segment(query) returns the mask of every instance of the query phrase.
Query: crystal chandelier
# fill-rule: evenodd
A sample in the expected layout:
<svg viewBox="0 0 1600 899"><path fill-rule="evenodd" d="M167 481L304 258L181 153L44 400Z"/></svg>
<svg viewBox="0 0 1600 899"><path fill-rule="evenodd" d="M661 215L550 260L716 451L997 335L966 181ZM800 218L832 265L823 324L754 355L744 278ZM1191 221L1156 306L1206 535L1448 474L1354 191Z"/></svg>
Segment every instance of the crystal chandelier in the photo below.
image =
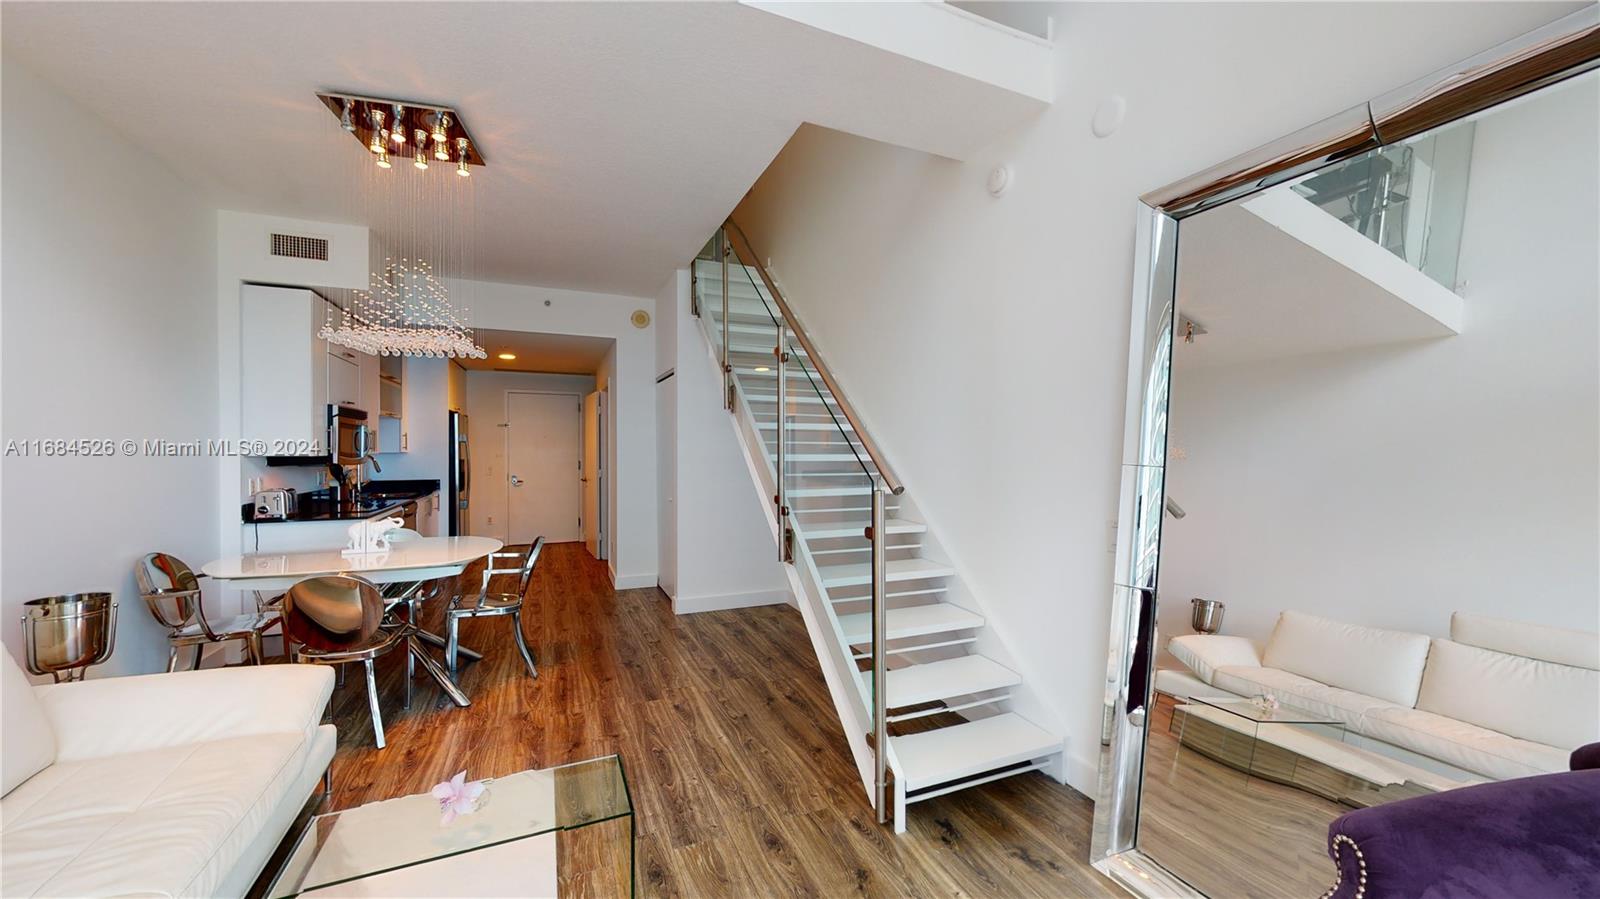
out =
<svg viewBox="0 0 1600 899"><path fill-rule="evenodd" d="M469 176L468 166L485 164L453 109L383 99L319 93L319 98L365 149L361 160L377 159L375 168L363 161L348 180L354 193L350 218L369 222L374 242L388 248L382 269L371 273L367 289L355 291L340 308L334 306L318 335L327 341L372 355L484 359L488 353L475 342L468 309L457 305L443 280L446 275L468 279L456 285L472 288L474 206L472 182L464 178L441 178L428 171L427 148L431 141L434 158L447 162L455 149L456 176ZM410 149L416 174L399 182L390 162L391 151L402 159Z"/></svg>
<svg viewBox="0 0 1600 899"><path fill-rule="evenodd" d="M386 257L383 274L374 273L369 290L357 292L336 320L329 320L320 331L322 339L368 354L484 359L487 351L475 342L472 331L451 303L446 287L434 276L431 263L402 257L399 261Z"/></svg>

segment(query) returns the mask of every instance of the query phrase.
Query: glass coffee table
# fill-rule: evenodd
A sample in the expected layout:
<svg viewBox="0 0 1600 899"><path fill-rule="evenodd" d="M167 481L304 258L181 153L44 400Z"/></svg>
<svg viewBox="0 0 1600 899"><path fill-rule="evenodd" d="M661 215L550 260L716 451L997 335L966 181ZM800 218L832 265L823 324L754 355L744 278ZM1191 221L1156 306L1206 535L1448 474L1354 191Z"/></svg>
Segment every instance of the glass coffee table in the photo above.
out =
<svg viewBox="0 0 1600 899"><path fill-rule="evenodd" d="M278 869L267 895L273 899L302 895L337 897L634 895L634 813L621 760L616 755L554 768L524 771L490 780L474 811L442 826L439 803L430 793L407 796L313 817Z"/></svg>
<svg viewBox="0 0 1600 899"><path fill-rule="evenodd" d="M1345 743L1347 732L1343 722L1280 703L1277 709L1262 709L1246 698L1188 697L1187 704L1176 708L1172 723L1179 729L1179 743L1245 773L1247 779L1254 777L1285 784L1313 788L1325 765L1307 766L1307 762L1324 760L1335 746Z"/></svg>

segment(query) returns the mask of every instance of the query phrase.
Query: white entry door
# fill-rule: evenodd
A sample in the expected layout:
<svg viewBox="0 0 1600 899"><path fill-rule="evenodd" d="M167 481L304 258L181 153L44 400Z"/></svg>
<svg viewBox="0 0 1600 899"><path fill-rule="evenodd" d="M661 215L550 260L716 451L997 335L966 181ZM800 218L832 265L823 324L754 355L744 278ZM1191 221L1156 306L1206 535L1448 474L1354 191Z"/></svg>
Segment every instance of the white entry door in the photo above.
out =
<svg viewBox="0 0 1600 899"><path fill-rule="evenodd" d="M528 544L541 535L549 542L570 542L580 539L579 519L581 499L579 461L582 443L579 399L575 395L507 391L507 416L508 544Z"/></svg>
<svg viewBox="0 0 1600 899"><path fill-rule="evenodd" d="M583 452L582 457L583 539L593 558L604 559L603 537L604 529L602 497L605 465L603 448L605 444L603 426L604 412L603 393L595 392L585 396L583 403Z"/></svg>

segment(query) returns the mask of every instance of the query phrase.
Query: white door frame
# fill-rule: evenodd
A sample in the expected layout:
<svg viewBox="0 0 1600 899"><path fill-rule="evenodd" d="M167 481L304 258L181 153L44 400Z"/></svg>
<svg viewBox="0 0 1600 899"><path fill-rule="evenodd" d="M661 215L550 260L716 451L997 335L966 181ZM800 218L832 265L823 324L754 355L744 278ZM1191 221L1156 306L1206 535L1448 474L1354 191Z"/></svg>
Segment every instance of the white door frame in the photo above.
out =
<svg viewBox="0 0 1600 899"><path fill-rule="evenodd" d="M520 388L505 388L502 405L503 453L502 459L505 469L503 484L505 495L505 534L509 544L512 530L512 504L510 475L510 403L512 394L530 395L569 396L576 401L579 422L577 455L579 460L579 469L573 473L576 478L581 472L583 449L583 419L582 408L583 394L560 390L544 390ZM582 541L582 530L580 525L577 538ZM582 504L580 491L579 509L581 516Z"/></svg>

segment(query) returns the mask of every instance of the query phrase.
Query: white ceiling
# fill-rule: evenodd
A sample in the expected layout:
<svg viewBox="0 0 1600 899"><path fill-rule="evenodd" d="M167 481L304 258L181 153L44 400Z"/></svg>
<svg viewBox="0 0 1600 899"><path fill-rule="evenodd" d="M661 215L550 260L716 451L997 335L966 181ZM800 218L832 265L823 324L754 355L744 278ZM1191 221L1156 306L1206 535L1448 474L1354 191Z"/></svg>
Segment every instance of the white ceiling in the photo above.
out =
<svg viewBox="0 0 1600 899"><path fill-rule="evenodd" d="M365 221L350 188L352 166L372 166L314 96L320 88L458 107L490 164L474 173L476 272L478 278L647 296L696 251L803 121L959 159L1039 110L1038 101L735 3L4 3L0 23L7 62L20 61L173 167L222 208L375 226L381 239L394 233L393 222ZM398 164L387 174L397 181L416 172Z"/></svg>
<svg viewBox="0 0 1600 899"><path fill-rule="evenodd" d="M1181 369L1240 364L1346 350L1359 347L1451 336L1454 332L1405 299L1390 292L1322 252L1274 227L1237 201L1184 220L1180 230L1177 287L1178 310L1208 331L1190 344L1180 340L1174 344L1174 366ZM1373 252L1385 253L1373 243Z"/></svg>
<svg viewBox="0 0 1600 899"><path fill-rule="evenodd" d="M456 361L468 370L514 371L565 374L595 374L614 343L614 339L606 338L488 329L477 329L475 333L478 343L486 349L489 355L485 360L460 359ZM499 353L510 352L518 358L510 361L497 359Z"/></svg>

